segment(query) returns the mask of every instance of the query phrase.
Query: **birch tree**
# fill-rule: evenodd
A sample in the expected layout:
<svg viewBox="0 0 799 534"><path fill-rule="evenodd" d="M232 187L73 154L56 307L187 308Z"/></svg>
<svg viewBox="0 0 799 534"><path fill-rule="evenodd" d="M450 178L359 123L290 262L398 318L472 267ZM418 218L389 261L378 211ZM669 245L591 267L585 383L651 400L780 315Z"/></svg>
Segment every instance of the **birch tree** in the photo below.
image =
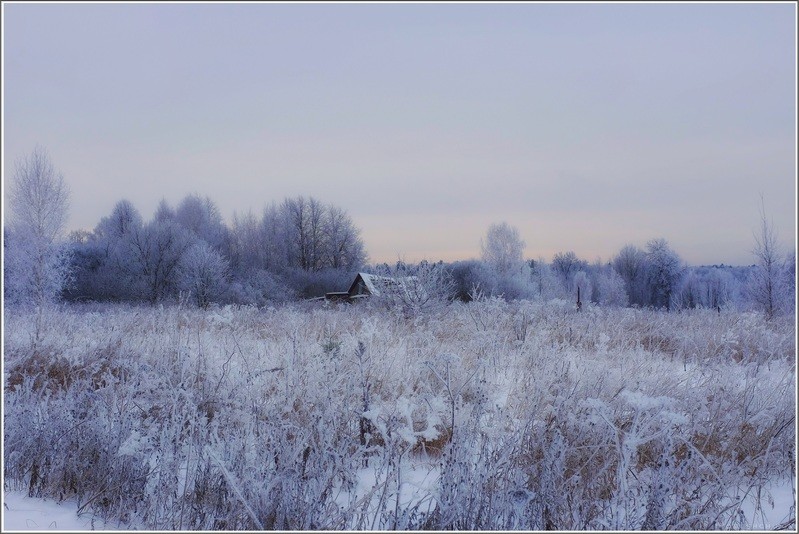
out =
<svg viewBox="0 0 799 534"><path fill-rule="evenodd" d="M59 242L67 221L69 205L69 191L62 174L55 169L45 149L37 146L28 157L17 160L8 193L10 211L5 262L5 301L13 304L32 305L39 308L58 299L70 276L70 265L67 249Z"/></svg>

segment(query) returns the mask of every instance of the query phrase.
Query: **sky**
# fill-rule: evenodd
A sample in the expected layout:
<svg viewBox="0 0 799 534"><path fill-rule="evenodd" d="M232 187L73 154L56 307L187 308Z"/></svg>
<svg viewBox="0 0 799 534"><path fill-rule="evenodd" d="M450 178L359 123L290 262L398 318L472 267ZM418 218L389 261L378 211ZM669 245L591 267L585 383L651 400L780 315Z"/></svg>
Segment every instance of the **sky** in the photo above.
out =
<svg viewBox="0 0 799 534"><path fill-rule="evenodd" d="M572 251L587 261L609 260L627 243L643 247L650 238L663 237L688 264L752 264L753 231L759 226L760 198L786 252L796 250L796 6L793 2L764 4L578 4L382 4L49 4L4 2L3 7L3 187L18 159L43 146L71 189L69 230L92 229L124 197L149 220L162 198L174 206L189 193L211 197L226 219L302 194L345 209L361 232L371 262L478 259L481 241L492 223L515 225L526 244L525 257L551 259L556 252Z"/></svg>

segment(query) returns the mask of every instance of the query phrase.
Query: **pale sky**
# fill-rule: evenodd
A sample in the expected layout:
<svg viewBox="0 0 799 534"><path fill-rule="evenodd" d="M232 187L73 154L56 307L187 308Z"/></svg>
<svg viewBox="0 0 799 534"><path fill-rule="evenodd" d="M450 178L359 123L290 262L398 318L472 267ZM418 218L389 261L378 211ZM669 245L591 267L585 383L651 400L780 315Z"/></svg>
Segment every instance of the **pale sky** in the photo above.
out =
<svg viewBox="0 0 799 534"><path fill-rule="evenodd" d="M609 259L627 242L643 247L649 238L664 237L688 264L750 264L761 194L786 251L796 249L796 6L793 2L766 4L161 4L5 4L3 8L3 180L13 171L13 162L41 144L72 189L69 229L91 229L125 197L149 220L162 197L174 206L190 192L211 197L229 222L234 212L261 212L265 205L289 196L310 195L345 209L360 229L371 261L478 258L480 240L491 224L504 221L518 228L526 244L525 257L551 259L555 252L572 250L584 260Z"/></svg>

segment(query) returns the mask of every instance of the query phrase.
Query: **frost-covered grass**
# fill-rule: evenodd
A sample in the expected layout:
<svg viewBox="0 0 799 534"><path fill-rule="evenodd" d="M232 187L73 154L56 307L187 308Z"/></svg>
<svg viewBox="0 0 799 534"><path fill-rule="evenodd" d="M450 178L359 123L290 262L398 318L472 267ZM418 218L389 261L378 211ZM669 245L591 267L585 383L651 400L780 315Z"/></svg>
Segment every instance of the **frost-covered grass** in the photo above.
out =
<svg viewBox="0 0 799 534"><path fill-rule="evenodd" d="M749 529L746 510L766 507L775 480L791 479L795 470L795 328L792 318L766 320L759 315L698 310L679 313L589 307L578 313L568 303L507 302L489 299L412 317L365 304L324 308L296 304L276 309L231 308L203 311L176 307L76 306L35 316L7 309L5 319L4 475L6 488L61 500L75 498L80 510L154 529L526 529ZM793 521L795 506L779 516Z"/></svg>

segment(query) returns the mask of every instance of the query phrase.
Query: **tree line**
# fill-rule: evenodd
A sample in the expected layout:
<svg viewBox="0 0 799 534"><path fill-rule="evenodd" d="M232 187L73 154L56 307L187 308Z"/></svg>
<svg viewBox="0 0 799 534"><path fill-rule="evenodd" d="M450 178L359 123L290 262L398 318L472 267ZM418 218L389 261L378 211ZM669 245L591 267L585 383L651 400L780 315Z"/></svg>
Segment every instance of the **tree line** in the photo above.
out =
<svg viewBox="0 0 799 534"><path fill-rule="evenodd" d="M271 301L284 301L311 296L345 280L366 261L365 250L357 229L348 215L340 208L306 197L289 198L265 208L260 218L250 213L234 217L232 226L226 226L217 207L210 198L192 194L187 196L174 208L162 200L152 219L145 222L136 208L127 200L118 201L110 214L102 219L93 231L72 233L70 243L74 279L67 287L64 295L67 300L145 301L153 303L187 297L203 308L214 302L263 305Z"/></svg>
<svg viewBox="0 0 799 534"><path fill-rule="evenodd" d="M624 245L608 262L580 259L574 251L557 252L548 263L544 258L524 260L522 256L523 243L515 229L503 223L490 228L483 242L482 263L474 260L455 264L461 294L465 295L469 287L480 287L485 293L515 299L567 299L604 306L629 306L671 310L690 308L746 308L753 289L751 282L753 266L688 266L664 238L654 238L648 241L643 248L633 244ZM784 275L783 298L790 293L790 267L787 262L780 276ZM505 244L501 247L497 247L496 241Z"/></svg>
<svg viewBox="0 0 799 534"><path fill-rule="evenodd" d="M505 223L491 225L481 242L481 259L436 263L367 265L367 253L359 230L345 210L311 197L298 196L265 206L259 217L251 212L234 215L228 226L212 199L190 193L174 207L162 200L151 220L145 221L131 201L121 199L93 230L72 232L65 241L62 237L69 206L69 192L62 175L55 170L45 150L37 147L28 157L17 161L9 190L11 214L4 229L4 296L6 305L41 305L55 301L170 302L184 299L204 308L214 303L264 305L319 296L327 292L345 290L358 271L367 270L391 276L414 276L423 290L416 295L420 303L404 303L414 309L419 305L487 297L546 300L565 299L605 306L638 306L670 310L701 307L763 310L767 316L795 311L795 253L783 254L761 203L761 221L753 252L757 264L748 267L688 266L663 238L653 238L642 248L628 243L610 261L590 263L570 251L556 253L551 260L523 258L524 244L517 229Z"/></svg>

